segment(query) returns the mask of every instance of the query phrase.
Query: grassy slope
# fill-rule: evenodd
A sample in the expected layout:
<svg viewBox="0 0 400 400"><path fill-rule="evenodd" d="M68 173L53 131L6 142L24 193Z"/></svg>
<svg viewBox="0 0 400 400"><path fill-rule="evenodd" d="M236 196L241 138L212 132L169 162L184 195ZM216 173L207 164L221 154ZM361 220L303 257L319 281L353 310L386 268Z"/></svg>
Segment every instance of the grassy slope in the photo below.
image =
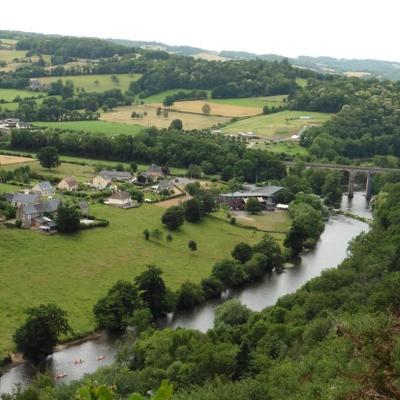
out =
<svg viewBox="0 0 400 400"><path fill-rule="evenodd" d="M12 62L15 58L25 58L26 51L20 50L0 50L0 61L6 61L4 62L8 63Z"/></svg>
<svg viewBox="0 0 400 400"><path fill-rule="evenodd" d="M40 81L44 83L49 84L54 81L61 79L65 82L67 80L73 81L76 89L81 88L88 92L100 92L111 89L116 88L120 88L124 92L129 88L129 84L133 81L139 80L140 74L114 74L119 78L119 83L117 86L111 79L112 74L107 74L105 75L85 75L73 76L53 77L49 77L39 78ZM100 82L97 86L95 83L96 80Z"/></svg>
<svg viewBox="0 0 400 400"><path fill-rule="evenodd" d="M290 136L296 133L304 126L311 124L320 124L328 120L331 116L331 114L323 113L296 111L283 111L277 113L253 117L241 120L228 125L224 128L224 132L229 133L235 133L243 131L252 131L262 136L269 137L281 137ZM298 119L302 116L311 116L312 118L308 120Z"/></svg>
<svg viewBox="0 0 400 400"><path fill-rule="evenodd" d="M108 122L104 121L73 121L69 122L34 122L35 126L54 128L67 129L75 131L86 131L96 133L103 133L109 135L119 135L117 134L135 135L143 131L143 127L139 126L139 125Z"/></svg>
<svg viewBox="0 0 400 400"><path fill-rule="evenodd" d="M33 97L37 97L43 94L44 93L35 92L26 90L10 89L4 89L0 88L0 99L2 99L6 101L12 101L16 98L15 97L19 96L22 98ZM1 103L0 106L4 106Z"/></svg>
<svg viewBox="0 0 400 400"><path fill-rule="evenodd" d="M53 302L67 310L76 334L93 330L92 306L100 296L104 295L109 287L119 279L131 279L143 270L146 264L155 263L163 269L167 285L175 289L187 279L197 282L202 278L208 275L215 261L229 255L233 246L240 241L254 242L260 238L261 233L255 233L251 230L236 227L214 218L207 218L200 224L185 224L179 232L173 233L174 238L173 243L145 241L142 235L144 229L161 228L160 217L164 209L155 205L146 205L137 209L121 210L101 205L93 205L90 212L111 221L109 227L86 231L70 236L57 235L50 237L31 231L7 229L0 227L0 241L3 245L0 268L0 355L12 348L11 337L14 330L23 320L23 313L26 308L42 303ZM190 254L187 245L189 239L197 240L199 250L194 254Z"/></svg>

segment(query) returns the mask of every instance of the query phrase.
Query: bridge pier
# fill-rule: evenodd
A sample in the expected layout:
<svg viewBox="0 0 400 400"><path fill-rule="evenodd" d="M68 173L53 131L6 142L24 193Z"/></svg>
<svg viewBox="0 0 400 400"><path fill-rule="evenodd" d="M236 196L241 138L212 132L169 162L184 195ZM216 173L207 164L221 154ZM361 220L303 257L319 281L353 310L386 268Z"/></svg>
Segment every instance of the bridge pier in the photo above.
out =
<svg viewBox="0 0 400 400"><path fill-rule="evenodd" d="M372 195L372 175L369 171L369 173L367 173L366 192L366 199L369 200L371 199Z"/></svg>
<svg viewBox="0 0 400 400"><path fill-rule="evenodd" d="M350 198L350 199L354 197L354 187L355 175L356 175L352 170L348 171L349 175L348 192L348 198Z"/></svg>

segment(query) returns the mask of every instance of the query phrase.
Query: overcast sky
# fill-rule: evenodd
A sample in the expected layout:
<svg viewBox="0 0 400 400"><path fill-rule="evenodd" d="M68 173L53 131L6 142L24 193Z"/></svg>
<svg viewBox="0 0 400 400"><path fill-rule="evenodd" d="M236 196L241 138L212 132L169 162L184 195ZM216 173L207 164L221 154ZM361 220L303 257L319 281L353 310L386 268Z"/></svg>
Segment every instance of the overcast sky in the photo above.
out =
<svg viewBox="0 0 400 400"><path fill-rule="evenodd" d="M346 58L367 58L400 61L399 40L400 1L394 0L272 0L111 0L1 0L0 11L0 29L16 30L109 38L122 38L135 40L158 41L173 45L189 45L214 50L243 50L261 54L274 53L292 57L299 55L319 56L323 55Z"/></svg>

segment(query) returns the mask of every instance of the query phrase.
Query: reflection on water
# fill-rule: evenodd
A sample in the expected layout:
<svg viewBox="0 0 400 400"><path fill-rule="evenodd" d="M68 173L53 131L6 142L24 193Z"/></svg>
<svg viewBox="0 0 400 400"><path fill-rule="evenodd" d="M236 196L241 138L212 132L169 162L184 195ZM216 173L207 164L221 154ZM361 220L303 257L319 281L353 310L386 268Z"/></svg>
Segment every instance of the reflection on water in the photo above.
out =
<svg viewBox="0 0 400 400"><path fill-rule="evenodd" d="M302 257L294 268L288 269L280 274L271 274L259 282L247 286L241 290L228 291L225 296L236 297L250 308L254 310L260 310L275 303L278 298L286 294L294 292L310 279L317 276L325 269L335 267L346 257L347 243L361 232L367 230L369 226L364 223L341 216L331 218L328 222L315 249ZM55 375L61 373L68 374L65 378L59 380L58 383L66 383L80 378L86 373L94 372L98 367L111 364L117 352L121 337L111 337L105 334L100 337L55 353L48 358L48 367ZM171 315L160 323L160 327L183 327L206 331L213 327L214 313L215 307L225 299L219 301L209 302L192 311ZM29 384L35 372L29 364L23 364L11 369L0 378L0 393L10 392L13 386L18 383L24 386ZM356 214L365 217L371 217L368 203L362 193L356 192L353 199L349 200L343 195L342 202L342 209L351 211ZM76 365L72 362L77 359L83 359L84 363ZM101 361L95 360L98 355L106 355L105 359Z"/></svg>

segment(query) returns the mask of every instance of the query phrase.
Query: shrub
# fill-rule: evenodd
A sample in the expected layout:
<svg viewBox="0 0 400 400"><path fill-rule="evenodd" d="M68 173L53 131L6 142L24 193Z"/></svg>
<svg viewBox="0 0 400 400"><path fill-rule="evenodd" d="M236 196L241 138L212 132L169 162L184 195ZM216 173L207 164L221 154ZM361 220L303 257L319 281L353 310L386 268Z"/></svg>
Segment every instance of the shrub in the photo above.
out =
<svg viewBox="0 0 400 400"><path fill-rule="evenodd" d="M161 219L162 223L168 227L168 229L172 230L176 230L177 229L184 223L184 219L185 215L184 210L181 206L172 206L165 211Z"/></svg>
<svg viewBox="0 0 400 400"><path fill-rule="evenodd" d="M182 284L180 289L178 293L178 297L177 304L178 308L187 309L191 309L196 305L201 304L204 300L204 294L202 286L188 281L187 281Z"/></svg>
<svg viewBox="0 0 400 400"><path fill-rule="evenodd" d="M219 298L221 295L224 289L224 285L220 280L215 277L211 276L211 277L206 278L201 281L201 284L205 298L208 299Z"/></svg>

